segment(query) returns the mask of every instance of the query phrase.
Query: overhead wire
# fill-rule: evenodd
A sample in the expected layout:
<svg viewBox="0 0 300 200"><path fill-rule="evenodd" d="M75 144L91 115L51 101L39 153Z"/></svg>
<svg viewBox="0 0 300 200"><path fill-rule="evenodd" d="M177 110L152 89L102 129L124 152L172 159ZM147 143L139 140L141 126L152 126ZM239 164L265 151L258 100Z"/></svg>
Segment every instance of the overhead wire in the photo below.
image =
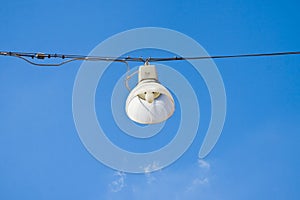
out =
<svg viewBox="0 0 300 200"><path fill-rule="evenodd" d="M128 62L141 62L147 64L150 62L179 61L182 60L192 60L215 59L224 59L235 58L258 57L280 56L289 55L300 55L300 51L275 52L269 53L259 53L247 54L225 55L204 56L186 57L163 57L159 58L151 57L145 59L141 57L132 57L128 56L124 57L115 57L93 56L72 55L66 54L50 54L46 53L18 52L4 51L0 51L0 55L5 56L12 56L23 60L30 64L37 66L48 67L52 66L56 67L61 66L68 63L76 61L97 61L116 62L120 62L125 64L127 69L126 72L125 84L126 88L130 91L129 83L129 79L139 71L136 71L129 75L130 70L130 66L129 66ZM65 60L57 63L40 63L32 61L27 58L36 59L34 58L41 60L45 59L58 58Z"/></svg>
<svg viewBox="0 0 300 200"><path fill-rule="evenodd" d="M191 60L214 59L224 59L233 58L256 57L280 56L288 55L299 55L300 51L277 52L269 53L261 53L247 54L225 55L204 56L186 57L163 57L159 58L151 57L145 59L141 57L132 57L128 56L124 57L114 57L92 56L73 55L63 54L58 54L36 53L18 52L0 51L0 55L5 56L11 56L15 57L20 58L29 63L36 66L60 66L67 63L75 61L96 61L119 62L140 62L144 63L149 62L177 61L184 60ZM52 58L69 59L63 62L55 63L42 63L34 62L26 58L27 57L41 59L48 59Z"/></svg>

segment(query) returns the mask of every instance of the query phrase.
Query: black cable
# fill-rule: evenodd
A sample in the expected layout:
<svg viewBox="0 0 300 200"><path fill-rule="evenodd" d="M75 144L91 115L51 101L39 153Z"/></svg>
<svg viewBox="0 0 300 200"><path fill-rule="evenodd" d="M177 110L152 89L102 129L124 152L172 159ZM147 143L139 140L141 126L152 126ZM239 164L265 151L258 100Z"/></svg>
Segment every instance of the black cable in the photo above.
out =
<svg viewBox="0 0 300 200"><path fill-rule="evenodd" d="M113 57L91 56L74 55L60 54L54 54L36 53L20 52L16 52L0 51L0 55L5 56L13 56L22 59L31 64L38 66L60 66L67 63L80 60L89 61L96 61L119 62L144 62L142 63L149 62L156 62L169 61L190 60L213 59L222 59L233 58L254 57L273 56L294 55L299 55L300 51L281 52L267 53L248 54L226 55L207 56L189 57L176 57L156 58L150 57L146 59L135 57ZM31 61L24 57L29 57L33 59L46 59L55 58L66 59L65 61L58 63L39 63Z"/></svg>
<svg viewBox="0 0 300 200"><path fill-rule="evenodd" d="M266 53L252 54L248 54L230 55L226 55L212 56L208 56L190 57L183 57L165 58L150 58L150 61L162 61L179 60L193 60L210 59L219 59L234 58L251 57L258 57L275 56L292 55L300 55L300 52L276 52L274 53Z"/></svg>

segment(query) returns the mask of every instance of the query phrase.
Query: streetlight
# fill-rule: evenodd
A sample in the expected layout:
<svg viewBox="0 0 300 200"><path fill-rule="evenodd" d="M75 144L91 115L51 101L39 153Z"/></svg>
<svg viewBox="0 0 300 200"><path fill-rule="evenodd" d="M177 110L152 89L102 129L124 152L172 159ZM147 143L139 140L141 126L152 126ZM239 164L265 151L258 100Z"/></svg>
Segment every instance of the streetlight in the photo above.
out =
<svg viewBox="0 0 300 200"><path fill-rule="evenodd" d="M138 83L134 89L130 93L126 101L126 112L129 118L134 121L143 124L154 124L162 122L168 119L173 114L175 109L174 100L171 94L164 86L159 83L156 68L154 65L149 65L146 61L145 65L139 66Z"/></svg>

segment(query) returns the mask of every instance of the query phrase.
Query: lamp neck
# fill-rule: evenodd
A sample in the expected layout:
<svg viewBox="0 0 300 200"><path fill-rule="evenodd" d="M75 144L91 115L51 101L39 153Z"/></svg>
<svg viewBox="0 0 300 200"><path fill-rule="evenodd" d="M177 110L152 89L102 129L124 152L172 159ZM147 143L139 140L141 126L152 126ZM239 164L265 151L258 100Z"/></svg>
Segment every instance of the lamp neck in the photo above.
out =
<svg viewBox="0 0 300 200"><path fill-rule="evenodd" d="M139 67L138 81L140 82L146 80L158 81L158 78L156 69L155 65L150 65L146 64L144 65Z"/></svg>

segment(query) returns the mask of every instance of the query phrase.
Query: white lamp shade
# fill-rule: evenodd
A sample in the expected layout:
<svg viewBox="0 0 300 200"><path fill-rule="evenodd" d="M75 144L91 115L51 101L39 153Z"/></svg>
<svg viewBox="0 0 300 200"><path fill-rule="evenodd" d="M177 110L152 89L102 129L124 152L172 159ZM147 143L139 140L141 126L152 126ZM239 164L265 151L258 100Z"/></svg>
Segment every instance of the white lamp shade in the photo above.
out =
<svg viewBox="0 0 300 200"><path fill-rule="evenodd" d="M158 83L154 81L141 81L130 93L127 99L126 104L126 112L129 118L134 121L143 124L153 124L162 122L169 118L173 114L175 109L174 100L171 94L165 87Z"/></svg>

